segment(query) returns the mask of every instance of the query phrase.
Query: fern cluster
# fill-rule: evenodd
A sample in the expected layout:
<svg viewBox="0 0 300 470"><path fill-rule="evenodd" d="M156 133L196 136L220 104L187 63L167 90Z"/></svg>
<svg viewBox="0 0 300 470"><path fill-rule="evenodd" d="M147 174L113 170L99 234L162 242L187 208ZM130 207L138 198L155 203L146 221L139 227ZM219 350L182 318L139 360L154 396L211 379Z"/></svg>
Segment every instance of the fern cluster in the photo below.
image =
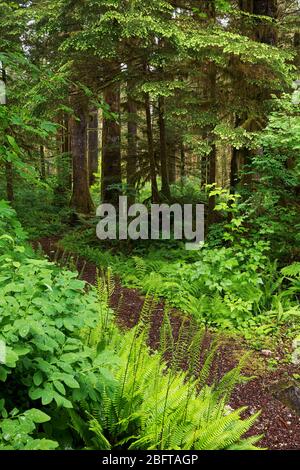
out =
<svg viewBox="0 0 300 470"><path fill-rule="evenodd" d="M240 418L244 408L228 413L227 404L233 389L240 378L243 361L233 370L226 374L220 382L214 386L207 386L212 361L217 347L217 342L212 343L200 364L200 352L205 332L183 321L176 341L173 335L169 314L165 312L161 330L161 342L159 351L151 352L146 345L155 296L147 295L142 309L139 323L135 328L116 339L116 331L112 342L105 341L105 350L115 354L116 360L104 365L113 379L107 385L103 384L100 402L91 404L85 400L77 410L71 410L70 415L74 428L85 443L87 449L158 449L162 450L181 449L185 450L232 449L254 449L261 436L252 437L248 439L243 437L257 419L259 413L247 419ZM101 283L100 295L107 291L108 286L102 278ZM180 367L184 358L189 366L184 373ZM171 356L168 366L164 359L167 353ZM97 327L91 334L105 332ZM112 316L107 316L107 322L113 321Z"/></svg>
<svg viewBox="0 0 300 470"><path fill-rule="evenodd" d="M80 416L86 416L86 421L81 418L77 431L84 437L87 448L102 449L151 449L172 450L176 449L191 450L253 449L261 437L243 438L244 434L249 430L257 418L258 414L254 415L247 419L240 419L244 409L239 409L229 413L226 405L231 384L236 382L239 376L239 368L226 375L217 387L202 386L203 374L196 378L187 378L187 374L167 367L159 352L151 353L145 346L145 334L137 335L137 328L126 334L121 343L118 352L121 362L111 368L116 382L113 388L103 388L102 402L92 409L87 403L79 412Z"/></svg>

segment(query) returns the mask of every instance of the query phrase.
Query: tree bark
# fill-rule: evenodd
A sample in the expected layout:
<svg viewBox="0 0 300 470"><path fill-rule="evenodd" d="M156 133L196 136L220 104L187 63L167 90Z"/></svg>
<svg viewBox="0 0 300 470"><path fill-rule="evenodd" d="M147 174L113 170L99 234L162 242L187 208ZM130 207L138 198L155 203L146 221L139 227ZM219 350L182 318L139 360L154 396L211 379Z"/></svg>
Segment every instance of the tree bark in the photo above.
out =
<svg viewBox="0 0 300 470"><path fill-rule="evenodd" d="M152 127L152 123L150 103L150 98L148 92L145 95L145 107L147 126L147 131L148 149L150 168L151 187L152 195L152 202L155 203L159 202L159 194L156 176L156 168L154 150L153 132Z"/></svg>
<svg viewBox="0 0 300 470"><path fill-rule="evenodd" d="M209 127L207 131L207 136L211 149L208 162L209 166L208 173L208 184L216 184L216 175L217 153L215 138L214 134L213 136L214 125L213 122ZM211 61L207 66L207 80L208 98L212 108L216 110L216 97L217 77L217 73L215 64ZM213 24L215 23L216 19L216 9L215 0L209 0L205 2L204 11L207 16L207 22ZM216 211L215 213L216 200L215 196L209 198L208 207L208 225L215 223L216 219Z"/></svg>
<svg viewBox="0 0 300 470"><path fill-rule="evenodd" d="M230 189L231 193L234 193L236 189L236 187L238 183L238 167L239 153L238 149L234 148L232 150L231 164L230 175Z"/></svg>
<svg viewBox="0 0 300 470"><path fill-rule="evenodd" d="M300 32L296 32L294 36L294 46L296 50L296 54L294 62L296 67L299 69L300 65Z"/></svg>
<svg viewBox="0 0 300 470"><path fill-rule="evenodd" d="M72 167L73 169L73 190L70 204L78 212L84 214L90 214L94 208L92 200L89 192L88 175L87 146L87 127L88 109L86 99L87 98L78 92L71 95L71 103L75 116L72 117L70 122L71 140Z"/></svg>
<svg viewBox="0 0 300 470"><path fill-rule="evenodd" d="M184 144L185 143L181 142L180 147L180 172L181 184L183 187L184 181L184 179L186 175L185 166L185 151Z"/></svg>
<svg viewBox="0 0 300 470"><path fill-rule="evenodd" d="M122 184L121 165L121 137L120 114L120 84L113 84L104 90L104 100L109 105L111 113L117 114L117 119L105 117L103 120L102 151L102 201L106 203L110 203L117 205L119 198Z"/></svg>
<svg viewBox="0 0 300 470"><path fill-rule="evenodd" d="M65 125L66 125L64 116L59 116L57 119L58 129L56 135L56 149L57 155L56 160L56 164L57 184L55 190L55 194L60 197L61 196L65 196L67 189L72 189L72 175L70 178L71 170L71 165L69 161L68 162L70 153L66 154L66 132ZM70 152L72 148L67 148L67 151Z"/></svg>
<svg viewBox="0 0 300 470"><path fill-rule="evenodd" d="M160 157L161 175L161 179L162 183L161 192L164 198L168 200L171 196L169 182L168 168L167 147L166 137L165 114L165 98L161 96L158 99L159 126L160 142Z"/></svg>
<svg viewBox="0 0 300 470"><path fill-rule="evenodd" d="M89 118L88 141L88 160L89 182L90 187L95 183L95 178L94 174L98 172L99 160L98 156L99 152L98 139L99 136L98 131L98 110L94 109L90 114Z"/></svg>
<svg viewBox="0 0 300 470"><path fill-rule="evenodd" d="M168 159L169 165L168 163L169 173L169 183L172 184L176 183L177 175L177 169L176 148L176 144L173 140L172 142L170 137L170 139L168 142Z"/></svg>
<svg viewBox="0 0 300 470"><path fill-rule="evenodd" d="M5 168L6 186L6 190L7 200L12 203L14 199L14 194L13 175L13 171L14 173L13 167L13 163L10 161L5 161ZM5 86L6 86L7 82L7 78L6 71L3 67L1 71L2 73L2 80ZM5 95L4 100L4 104L7 105L7 98Z"/></svg>
<svg viewBox="0 0 300 470"><path fill-rule="evenodd" d="M208 159L207 155L203 155L201 158L200 167L201 165L201 187L204 188L208 183Z"/></svg>
<svg viewBox="0 0 300 470"><path fill-rule="evenodd" d="M261 16L267 16L271 18L276 19L278 15L278 0L239 0L239 6L240 10L254 15ZM270 23L266 24L258 19L255 19L251 34L249 35L255 40L259 42L271 45L276 45L278 38L277 31L275 25L271 25Z"/></svg>
<svg viewBox="0 0 300 470"><path fill-rule="evenodd" d="M137 105L136 101L132 98L132 84L133 83L129 82L127 88L127 110L128 114L127 131L128 135L127 142L127 157L126 174L127 184L129 192L129 198L131 204L135 201L136 181L138 163L137 142Z"/></svg>
<svg viewBox="0 0 300 470"><path fill-rule="evenodd" d="M71 152L70 131L70 127L69 123L70 119L68 115L64 115L63 118L62 141L62 143L63 165L65 169L64 173L65 173L64 179L66 184L66 188L71 191L72 185L72 179L71 156Z"/></svg>
<svg viewBox="0 0 300 470"><path fill-rule="evenodd" d="M45 156L44 147L42 144L40 147L40 168L41 180L44 181L46 180L46 173Z"/></svg>

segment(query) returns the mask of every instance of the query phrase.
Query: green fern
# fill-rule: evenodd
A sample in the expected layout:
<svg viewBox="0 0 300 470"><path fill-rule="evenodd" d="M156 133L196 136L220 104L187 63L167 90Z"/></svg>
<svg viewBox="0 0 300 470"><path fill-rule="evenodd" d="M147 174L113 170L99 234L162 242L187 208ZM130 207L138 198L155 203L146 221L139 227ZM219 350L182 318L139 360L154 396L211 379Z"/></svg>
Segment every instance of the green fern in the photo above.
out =
<svg viewBox="0 0 300 470"><path fill-rule="evenodd" d="M104 392L99 414L90 413L89 427L96 435L99 448L107 448L107 441L112 446L125 445L130 449L182 449L186 450L197 449L227 449L235 447L253 449L261 437L243 440L243 436L253 424L259 415L254 415L247 419L241 419L242 409L228 413L222 387L219 389L203 385L199 392L199 384L204 381L215 347L208 353L204 364L205 368L200 380L194 379L185 373L167 367L159 352L151 353L145 345L146 336L136 328L126 334L119 346L118 353L121 359L121 364L114 372L117 384L112 393ZM239 377L239 368L227 380L230 385ZM194 345L199 343L204 334L195 336ZM190 346L190 350L195 356L194 346Z"/></svg>

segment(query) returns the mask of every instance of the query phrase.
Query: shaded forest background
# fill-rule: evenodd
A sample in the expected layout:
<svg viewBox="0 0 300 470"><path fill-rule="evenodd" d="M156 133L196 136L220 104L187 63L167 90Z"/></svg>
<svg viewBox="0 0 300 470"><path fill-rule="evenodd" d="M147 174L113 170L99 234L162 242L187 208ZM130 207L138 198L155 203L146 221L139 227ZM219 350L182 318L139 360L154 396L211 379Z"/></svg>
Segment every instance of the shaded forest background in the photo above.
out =
<svg viewBox="0 0 300 470"><path fill-rule="evenodd" d="M232 193L245 191L253 195L271 159L268 144L262 143L270 114L284 110L284 93L290 93L299 68L299 6L297 1L183 1L42 1L1 2L1 55L3 79L6 83L7 107L1 107L1 122L6 134L2 139L2 173L6 179L6 197L11 201L15 199L20 178L25 181L36 179L51 185L56 196L82 214L91 214L99 200L115 203L119 195L126 194L134 201L146 185L152 189L149 197L153 202L173 200L171 186L178 182L183 188L189 177L197 180L197 187L205 192L206 184L229 188ZM209 225L219 220L215 211L216 197L207 198L207 214ZM295 155L287 155L283 171L293 171L296 165ZM100 198L92 200L89 187L97 184ZM278 175L267 176L274 178L274 185L280 185L282 176L278 167ZM299 187L294 187L295 194L299 195Z"/></svg>

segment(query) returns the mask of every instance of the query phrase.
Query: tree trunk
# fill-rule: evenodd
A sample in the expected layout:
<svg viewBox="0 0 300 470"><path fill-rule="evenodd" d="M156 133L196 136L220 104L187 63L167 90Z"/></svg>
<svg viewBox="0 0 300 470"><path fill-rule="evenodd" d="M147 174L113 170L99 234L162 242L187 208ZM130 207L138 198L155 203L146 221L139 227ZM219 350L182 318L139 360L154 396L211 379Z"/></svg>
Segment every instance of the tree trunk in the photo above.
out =
<svg viewBox="0 0 300 470"><path fill-rule="evenodd" d="M277 32L276 25L256 18L260 16L267 16L276 19L278 14L278 9L277 0L239 0L239 9L251 15L257 15L250 31L249 32L247 24L242 26L242 33L250 36L253 40L270 45L275 45L277 42ZM251 165L252 157L251 150L244 148L233 150L231 165L232 171L235 171L239 164L244 167ZM254 101L261 101L270 97L267 91L264 96L260 91L259 96L256 86L248 88L247 93ZM246 186L251 190L252 182L252 175L249 173L250 167L246 173L242 175L241 182L241 186ZM261 120L251 120L251 131L261 130ZM249 116L246 114L243 116L237 118L237 125L240 125L248 120ZM235 188L238 181L237 175L233 174L231 176L231 184L232 188Z"/></svg>
<svg viewBox="0 0 300 470"><path fill-rule="evenodd" d="M274 19L278 17L278 0L239 0L239 6L240 10L254 15L261 16L266 16L270 17ZM250 36L255 40L259 42L271 45L275 45L277 43L278 37L276 28L275 24L266 23L256 18Z"/></svg>
<svg viewBox="0 0 300 470"><path fill-rule="evenodd" d="M41 180L44 181L46 180L46 173L45 156L44 147L42 144L40 147L40 170Z"/></svg>
<svg viewBox="0 0 300 470"><path fill-rule="evenodd" d="M294 62L295 66L299 69L300 65L300 32L296 32L294 36L294 46L296 50L296 54Z"/></svg>
<svg viewBox="0 0 300 470"><path fill-rule="evenodd" d="M89 181L89 186L93 185L95 182L95 178L94 174L98 172L99 166L98 151L99 153L98 140L99 135L98 132L98 110L94 109L90 114L88 134L88 159Z"/></svg>
<svg viewBox="0 0 300 470"><path fill-rule="evenodd" d="M111 113L117 114L117 119L105 117L103 121L102 152L102 202L111 203L117 205L121 191L122 182L121 167L121 128L119 119L120 115L120 84L113 84L104 90L104 101L109 105Z"/></svg>
<svg viewBox="0 0 300 470"><path fill-rule="evenodd" d="M159 202L159 194L156 176L156 168L154 150L153 132L152 127L152 122L151 113L149 93L145 93L145 106L147 126L148 151L149 156L150 170L151 185L152 195L152 202L155 203Z"/></svg>
<svg viewBox="0 0 300 470"><path fill-rule="evenodd" d="M201 187L204 188L208 182L208 157L205 155L204 154L201 158L200 167L201 165Z"/></svg>
<svg viewBox="0 0 300 470"><path fill-rule="evenodd" d="M65 154L65 122L63 117L58 117L57 120L58 127L56 135L56 151L57 155L56 160L56 164L57 184L55 189L55 193L58 197L65 196L67 188L72 189L72 178L71 181L71 186L69 183L69 178L70 180L69 174L67 174ZM69 170L70 173L70 167Z"/></svg>
<svg viewBox="0 0 300 470"><path fill-rule="evenodd" d="M185 151L184 144L185 143L181 142L180 149L180 172L181 184L183 187L184 181L184 179L186 175L185 166Z"/></svg>
<svg viewBox="0 0 300 470"><path fill-rule="evenodd" d="M127 110L128 114L127 131L128 135L127 142L127 155L126 176L127 182L128 192L130 203L134 203L135 199L136 183L137 168L138 164L137 147L137 105L135 101L132 96L132 83L129 82L127 88Z"/></svg>
<svg viewBox="0 0 300 470"><path fill-rule="evenodd" d="M14 198L14 194L13 175L13 163L10 161L5 161L5 169L6 185L6 189L7 199L9 202L13 202ZM6 87L7 81L6 69L2 68L2 80L4 84L5 88ZM7 105L7 98L5 94L4 99L4 105ZM6 93L6 90L4 90L4 93Z"/></svg>
<svg viewBox="0 0 300 470"><path fill-rule="evenodd" d="M165 97L160 96L158 100L159 124L160 146L160 155L161 177L162 185L161 190L162 196L168 200L171 197L169 183L168 167L167 148L166 136L165 115Z"/></svg>
<svg viewBox="0 0 300 470"><path fill-rule="evenodd" d="M70 122L71 140L72 168L73 166L73 190L70 204L78 213L87 214L91 213L94 207L89 191L88 176L87 145L87 127L88 109L86 99L87 98L79 93L73 93L71 96L71 103L75 116L72 117Z"/></svg>
<svg viewBox="0 0 300 470"><path fill-rule="evenodd" d="M207 134L208 140L211 147L209 156L208 183L210 184L215 184L216 180L217 148L216 150L215 136L213 135L214 125L213 122L209 127ZM216 68L215 63L211 61L207 67L207 80L208 98L210 105L212 109L216 109L216 98L217 76ZM209 0L205 2L204 10L207 15L207 22L214 24L216 20L216 9L215 0ZM213 224L216 220L216 211L215 213L216 200L215 196L209 198L208 209L208 225Z"/></svg>
<svg viewBox="0 0 300 470"><path fill-rule="evenodd" d="M5 166L6 184L7 201L12 202L14 201L14 194L13 175L13 166L12 162L5 162Z"/></svg>
<svg viewBox="0 0 300 470"><path fill-rule="evenodd" d="M67 189L70 190L72 189L72 179L71 156L71 151L70 132L70 127L69 123L70 119L68 115L64 115L63 118L62 141L63 164L64 168L64 179Z"/></svg>
<svg viewBox="0 0 300 470"><path fill-rule="evenodd" d="M176 155L176 143L170 139L168 143L168 152L169 172L169 183L172 184L176 183L177 174Z"/></svg>
<svg viewBox="0 0 300 470"><path fill-rule="evenodd" d="M231 193L234 193L236 189L236 187L238 183L238 164L239 154L239 150L235 148L233 148L232 151L231 163L230 176L230 189Z"/></svg>
<svg viewBox="0 0 300 470"><path fill-rule="evenodd" d="M215 184L216 182L216 147L215 143L213 144L212 145L212 149L209 156L209 184ZM215 210L216 202L216 197L212 195L209 199L208 210L209 211L208 216L208 221L209 225L213 224L216 220L216 214Z"/></svg>

